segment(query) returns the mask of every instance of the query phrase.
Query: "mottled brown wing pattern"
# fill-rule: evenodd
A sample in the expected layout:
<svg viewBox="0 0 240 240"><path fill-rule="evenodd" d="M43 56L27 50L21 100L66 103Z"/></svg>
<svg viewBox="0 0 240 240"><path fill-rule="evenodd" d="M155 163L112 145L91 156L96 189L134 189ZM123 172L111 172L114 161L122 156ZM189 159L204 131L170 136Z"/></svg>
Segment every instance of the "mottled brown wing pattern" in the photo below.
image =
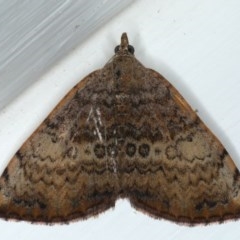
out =
<svg viewBox="0 0 240 240"><path fill-rule="evenodd" d="M104 130L108 127L107 117L111 115L111 105L107 108L99 105L107 88L102 81L106 81L101 76L102 71L100 70L89 75L81 82L64 98L50 115L23 145L13 158L0 179L0 216L6 218L13 218L32 221L54 222L67 221L76 218L82 218L99 213L114 205L117 195L116 189L118 184L111 160L108 156L103 156L104 151L101 147L105 142Z"/></svg>
<svg viewBox="0 0 240 240"><path fill-rule="evenodd" d="M0 217L7 219L11 218L36 222L65 222L78 218L83 219L101 212L113 206L118 198L128 198L134 207L156 218L161 218L193 224L240 218L240 174L228 153L223 146L199 118L173 86L158 73L145 67L137 61L133 54L134 50L128 43L127 35L123 33L121 43L115 50L117 54L100 70L93 72L72 89L14 156L0 178Z"/></svg>
<svg viewBox="0 0 240 240"><path fill-rule="evenodd" d="M131 175L125 174L123 178L129 191L130 200L133 206L157 218L164 218L178 222L184 222L192 224L197 223L206 223L216 221L222 221L228 219L240 217L240 195L239 191L240 187L240 178L239 172L229 155L223 146L203 123L173 86L172 86L159 74L152 70L146 69L145 83L141 84L142 91L140 94L141 102L135 106L135 118L138 118L139 126L133 131L141 129L141 137L137 139L129 137L138 149L138 154L134 157L126 157L127 164L126 168L129 172L129 164L133 164ZM131 99L136 99L136 95L132 95ZM134 100L130 101L129 105L133 105Z"/></svg>

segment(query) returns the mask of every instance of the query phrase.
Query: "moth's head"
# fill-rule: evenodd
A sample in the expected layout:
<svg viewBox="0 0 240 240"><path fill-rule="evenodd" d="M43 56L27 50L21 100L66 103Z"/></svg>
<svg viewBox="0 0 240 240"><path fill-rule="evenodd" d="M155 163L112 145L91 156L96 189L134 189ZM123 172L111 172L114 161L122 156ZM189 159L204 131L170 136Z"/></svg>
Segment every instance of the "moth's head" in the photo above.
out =
<svg viewBox="0 0 240 240"><path fill-rule="evenodd" d="M134 55L134 47L130 45L129 46L128 38L126 33L123 33L121 37L121 41L120 45L116 46L115 49L115 54L122 55Z"/></svg>

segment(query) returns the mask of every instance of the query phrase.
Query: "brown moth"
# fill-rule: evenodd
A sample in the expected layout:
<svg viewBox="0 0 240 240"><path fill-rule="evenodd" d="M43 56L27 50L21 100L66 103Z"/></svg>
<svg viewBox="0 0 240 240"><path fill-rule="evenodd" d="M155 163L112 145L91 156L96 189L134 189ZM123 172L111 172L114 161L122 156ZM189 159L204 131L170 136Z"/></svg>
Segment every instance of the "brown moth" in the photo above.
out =
<svg viewBox="0 0 240 240"><path fill-rule="evenodd" d="M134 56L134 48L128 44L127 34L123 33L121 39L121 44L116 47L114 56L103 68L90 74L74 87L63 99L40 126L26 141L13 157L0 178L0 217L7 219L14 219L46 223L65 222L75 219L84 219L98 214L114 206L117 198L127 198L133 207L148 214L153 217L191 224L215 222L220 222L227 219L235 219L240 217L240 174L234 163L224 147L208 128L204 124L179 93L163 76L153 70L144 67Z"/></svg>

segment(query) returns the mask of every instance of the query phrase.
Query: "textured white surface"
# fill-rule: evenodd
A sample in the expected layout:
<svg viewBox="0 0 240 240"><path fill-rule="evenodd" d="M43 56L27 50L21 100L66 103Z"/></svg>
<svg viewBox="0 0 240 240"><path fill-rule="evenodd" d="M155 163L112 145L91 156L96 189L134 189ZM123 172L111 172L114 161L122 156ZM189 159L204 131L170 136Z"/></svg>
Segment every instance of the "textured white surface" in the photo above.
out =
<svg viewBox="0 0 240 240"><path fill-rule="evenodd" d="M50 70L56 63L81 43L92 33L98 29L121 10L132 2L133 0L74 0L37 0L33 1L25 0L20 1L16 0L7 1L0 0L0 95L0 109L7 104L27 87L38 80L45 72Z"/></svg>
<svg viewBox="0 0 240 240"><path fill-rule="evenodd" d="M64 60L49 69L42 78L32 85L11 104L0 112L0 137L1 171L5 166L11 157L23 142L40 123L57 103L79 80L92 71L103 66L112 57L114 48L119 42L121 33L127 31L130 42L135 48L135 55L145 66L155 69L164 75L182 94L224 144L240 168L240 113L239 109L240 97L240 73L239 69L240 55L240 33L239 29L240 17L240 1L236 0L180 0L166 0L162 1L152 0L146 1L140 0L135 2L90 36L80 45L68 54ZM212 239L240 239L240 221L192 227L182 226L163 220L155 220L131 208L127 201L119 200L115 209L85 221L79 221L66 225L45 226L45 225L11 221L7 222L0 220L0 239L59 239L166 239L196 239ZM25 56L27 60L31 54L27 52ZM44 57L41 61L44 65Z"/></svg>

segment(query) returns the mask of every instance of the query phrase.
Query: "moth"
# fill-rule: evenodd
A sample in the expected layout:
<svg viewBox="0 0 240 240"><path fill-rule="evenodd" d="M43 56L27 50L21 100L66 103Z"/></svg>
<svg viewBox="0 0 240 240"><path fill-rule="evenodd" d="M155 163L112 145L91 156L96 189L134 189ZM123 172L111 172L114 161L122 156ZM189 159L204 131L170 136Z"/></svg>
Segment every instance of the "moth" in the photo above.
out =
<svg viewBox="0 0 240 240"><path fill-rule="evenodd" d="M123 32L120 45L115 48L115 54L107 64L101 69L91 73L81 81L66 95L45 120L25 142L13 157L0 178L0 217L6 219L14 219L48 223L67 222L74 219L84 219L98 214L114 206L117 198L127 198L133 207L150 215L155 218L162 218L181 223L195 224L200 223L219 222L229 219L236 219L240 217L240 174L233 161L224 147L214 135L205 125L180 94L162 75L155 71L145 67L134 57L134 49L128 42L127 34Z"/></svg>

